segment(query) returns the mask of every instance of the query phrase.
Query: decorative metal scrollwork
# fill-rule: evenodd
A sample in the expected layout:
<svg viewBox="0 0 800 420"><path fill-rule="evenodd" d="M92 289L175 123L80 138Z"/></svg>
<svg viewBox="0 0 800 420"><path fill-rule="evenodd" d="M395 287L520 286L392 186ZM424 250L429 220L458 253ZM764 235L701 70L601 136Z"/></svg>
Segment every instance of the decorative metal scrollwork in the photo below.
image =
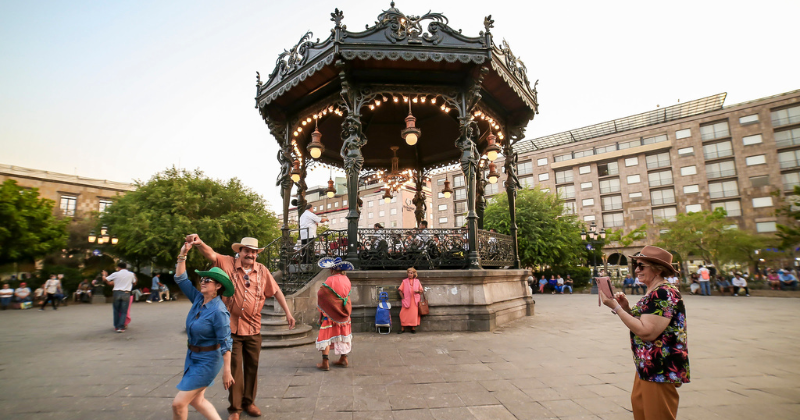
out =
<svg viewBox="0 0 800 420"><path fill-rule="evenodd" d="M511 266L514 264L514 255L512 237L510 236L484 230L478 230L478 252L480 256L481 265L485 267L490 266L498 267Z"/></svg>
<svg viewBox="0 0 800 420"><path fill-rule="evenodd" d="M425 41L435 45L439 44L444 38L443 32L453 31L448 26L449 21L447 17L440 13L429 12L422 16L406 15L394 7L393 1L390 9L382 12L378 17L377 25L385 26L384 34L390 42L395 43L402 41L406 41L410 44L421 44ZM423 32L421 22L426 20L431 20L427 27L427 32Z"/></svg>
<svg viewBox="0 0 800 420"><path fill-rule="evenodd" d="M278 73L282 77L290 73L303 66L307 60L307 51L310 46L315 44L310 40L313 35L312 31L307 32L291 50L285 50L277 57L275 69L268 79L272 80Z"/></svg>

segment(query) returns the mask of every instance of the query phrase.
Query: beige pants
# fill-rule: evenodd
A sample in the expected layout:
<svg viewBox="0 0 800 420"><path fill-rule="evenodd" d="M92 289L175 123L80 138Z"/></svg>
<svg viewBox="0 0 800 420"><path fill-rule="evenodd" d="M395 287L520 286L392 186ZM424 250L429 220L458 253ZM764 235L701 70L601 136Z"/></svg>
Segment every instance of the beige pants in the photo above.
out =
<svg viewBox="0 0 800 420"><path fill-rule="evenodd" d="M660 383L647 381L640 379L638 374L636 374L631 396L631 403L635 420L672 420L676 419L679 401L679 397L676 385L672 383Z"/></svg>

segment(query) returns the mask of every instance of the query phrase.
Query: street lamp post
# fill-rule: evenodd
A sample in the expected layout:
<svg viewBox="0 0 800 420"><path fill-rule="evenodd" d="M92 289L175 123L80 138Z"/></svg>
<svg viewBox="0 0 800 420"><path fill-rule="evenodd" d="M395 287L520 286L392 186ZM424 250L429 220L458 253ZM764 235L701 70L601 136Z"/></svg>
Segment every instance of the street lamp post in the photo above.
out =
<svg viewBox="0 0 800 420"><path fill-rule="evenodd" d="M597 227L594 221L590 225L588 233L582 229L581 234L581 238L587 249L594 251L595 249L595 245L600 245L604 244L606 236L606 231L602 227L598 233ZM593 252L593 276L591 294L598 294L597 285L593 277L598 277L598 272L596 260L596 253Z"/></svg>
<svg viewBox="0 0 800 420"><path fill-rule="evenodd" d="M114 235L110 236L108 233L108 228L105 226L103 226L100 231L100 235L96 235L94 231L91 231L88 237L88 243L95 243L99 245L111 243L112 245L116 245L118 242L118 238Z"/></svg>

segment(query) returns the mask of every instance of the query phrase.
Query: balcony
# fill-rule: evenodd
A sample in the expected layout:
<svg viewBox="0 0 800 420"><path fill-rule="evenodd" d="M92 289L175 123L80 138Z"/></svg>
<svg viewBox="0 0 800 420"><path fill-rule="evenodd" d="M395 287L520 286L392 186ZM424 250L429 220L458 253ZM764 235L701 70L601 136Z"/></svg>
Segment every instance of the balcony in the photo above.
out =
<svg viewBox="0 0 800 420"><path fill-rule="evenodd" d="M708 171L706 172L707 176L708 179L712 179L726 177L735 176L736 174L736 170L734 169L729 169L731 170L712 171Z"/></svg>

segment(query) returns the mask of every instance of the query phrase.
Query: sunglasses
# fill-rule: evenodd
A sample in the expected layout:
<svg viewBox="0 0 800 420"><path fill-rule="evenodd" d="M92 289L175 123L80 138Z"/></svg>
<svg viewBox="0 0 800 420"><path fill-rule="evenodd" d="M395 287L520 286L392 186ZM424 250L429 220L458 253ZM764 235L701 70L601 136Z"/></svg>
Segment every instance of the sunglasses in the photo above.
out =
<svg viewBox="0 0 800 420"><path fill-rule="evenodd" d="M203 283L208 283L216 281L210 278L204 278L206 277L202 278L201 278L200 282Z"/></svg>
<svg viewBox="0 0 800 420"><path fill-rule="evenodd" d="M650 267L650 265L646 265L639 261L633 261L633 265L632 265L634 272L638 267L640 270L644 270L646 266L647 267Z"/></svg>
<svg viewBox="0 0 800 420"><path fill-rule="evenodd" d="M248 289L251 285L249 275L245 275L244 277L245 283L246 281L245 285Z"/></svg>

